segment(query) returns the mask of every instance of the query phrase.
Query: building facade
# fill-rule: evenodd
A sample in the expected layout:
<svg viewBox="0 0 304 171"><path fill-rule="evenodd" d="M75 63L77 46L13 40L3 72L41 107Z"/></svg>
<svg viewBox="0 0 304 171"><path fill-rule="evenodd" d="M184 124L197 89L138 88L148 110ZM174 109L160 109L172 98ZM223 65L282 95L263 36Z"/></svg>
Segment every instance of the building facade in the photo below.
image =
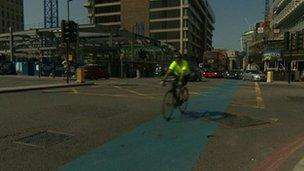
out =
<svg viewBox="0 0 304 171"><path fill-rule="evenodd" d="M285 64L286 68L291 68L294 73L294 80L298 80L302 77L303 81L304 79L304 21L304 0L274 0L271 7L272 11L272 18L271 25L272 29L279 33L276 37L285 37L284 44L285 50L284 54ZM289 34L288 39L283 35L288 32Z"/></svg>
<svg viewBox="0 0 304 171"><path fill-rule="evenodd" d="M24 17L23 0L0 0L0 33L4 33L9 32L9 29L11 26L14 31L19 31L24 29Z"/></svg>
<svg viewBox="0 0 304 171"><path fill-rule="evenodd" d="M274 0L272 6L272 17L273 19L271 25L272 23L273 28L280 29L282 33L283 32L288 31L295 31L302 30L304 27L304 16L303 18L304 10L304 0Z"/></svg>
<svg viewBox="0 0 304 171"><path fill-rule="evenodd" d="M190 57L192 57L193 61L201 59L205 50L211 50L212 46L212 41L215 19L213 11L207 0L129 0L88 0L84 6L88 8L88 16L92 24L99 23L110 26L114 28L122 28L135 33L153 38L162 41L160 42L171 44L176 49Z"/></svg>

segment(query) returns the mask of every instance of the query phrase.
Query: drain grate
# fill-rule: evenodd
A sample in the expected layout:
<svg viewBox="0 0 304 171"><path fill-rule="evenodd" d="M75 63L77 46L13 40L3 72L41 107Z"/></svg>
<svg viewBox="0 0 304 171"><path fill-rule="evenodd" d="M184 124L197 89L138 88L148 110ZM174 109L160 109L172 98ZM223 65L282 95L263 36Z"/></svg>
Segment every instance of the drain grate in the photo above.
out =
<svg viewBox="0 0 304 171"><path fill-rule="evenodd" d="M58 132L48 131L42 131L37 133L17 140L16 143L25 145L37 147L46 148L53 145L61 143L73 137L73 135Z"/></svg>
<svg viewBox="0 0 304 171"><path fill-rule="evenodd" d="M300 96L287 96L288 99L295 102L303 102L304 101L304 97Z"/></svg>
<svg viewBox="0 0 304 171"><path fill-rule="evenodd" d="M252 118L247 116L240 116L228 114L225 114L225 117L219 118L221 119L216 119L217 122L223 125L233 128L239 128L252 127L259 126L263 125L270 124L270 122L257 119Z"/></svg>

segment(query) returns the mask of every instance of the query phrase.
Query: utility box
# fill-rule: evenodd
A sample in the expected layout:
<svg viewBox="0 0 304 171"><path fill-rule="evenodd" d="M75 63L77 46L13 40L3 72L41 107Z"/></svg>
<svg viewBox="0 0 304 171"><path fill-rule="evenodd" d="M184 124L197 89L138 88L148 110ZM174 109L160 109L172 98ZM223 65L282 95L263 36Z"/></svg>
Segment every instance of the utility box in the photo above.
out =
<svg viewBox="0 0 304 171"><path fill-rule="evenodd" d="M80 83L84 83L85 81L85 75L84 68L77 68L77 82Z"/></svg>
<svg viewBox="0 0 304 171"><path fill-rule="evenodd" d="M274 76L272 75L274 75L273 72L274 71L268 71L267 74L267 82L269 83L273 82L273 80Z"/></svg>

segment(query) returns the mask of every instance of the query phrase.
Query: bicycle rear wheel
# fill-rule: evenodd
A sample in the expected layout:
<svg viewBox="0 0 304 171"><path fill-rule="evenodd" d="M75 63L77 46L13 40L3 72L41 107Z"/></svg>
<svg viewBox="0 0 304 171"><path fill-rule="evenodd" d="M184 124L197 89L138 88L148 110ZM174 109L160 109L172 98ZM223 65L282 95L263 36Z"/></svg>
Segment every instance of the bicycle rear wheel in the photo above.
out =
<svg viewBox="0 0 304 171"><path fill-rule="evenodd" d="M172 91L168 91L165 95L163 100L162 107L162 114L165 120L170 121L172 119L173 115L176 102L176 100L174 96Z"/></svg>
<svg viewBox="0 0 304 171"><path fill-rule="evenodd" d="M182 87L179 92L180 93L180 97L181 103L182 103L179 107L180 112L183 114L186 112L188 105L189 96L189 92L187 88L186 87Z"/></svg>

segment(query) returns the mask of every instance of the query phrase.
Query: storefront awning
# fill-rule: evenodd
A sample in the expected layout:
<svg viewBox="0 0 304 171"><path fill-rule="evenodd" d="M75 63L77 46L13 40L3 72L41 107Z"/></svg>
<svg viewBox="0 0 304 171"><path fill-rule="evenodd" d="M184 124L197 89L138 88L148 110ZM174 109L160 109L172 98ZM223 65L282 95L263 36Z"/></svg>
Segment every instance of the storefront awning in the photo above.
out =
<svg viewBox="0 0 304 171"><path fill-rule="evenodd" d="M263 53L263 61L278 61L282 60L282 56L280 51L267 51Z"/></svg>

